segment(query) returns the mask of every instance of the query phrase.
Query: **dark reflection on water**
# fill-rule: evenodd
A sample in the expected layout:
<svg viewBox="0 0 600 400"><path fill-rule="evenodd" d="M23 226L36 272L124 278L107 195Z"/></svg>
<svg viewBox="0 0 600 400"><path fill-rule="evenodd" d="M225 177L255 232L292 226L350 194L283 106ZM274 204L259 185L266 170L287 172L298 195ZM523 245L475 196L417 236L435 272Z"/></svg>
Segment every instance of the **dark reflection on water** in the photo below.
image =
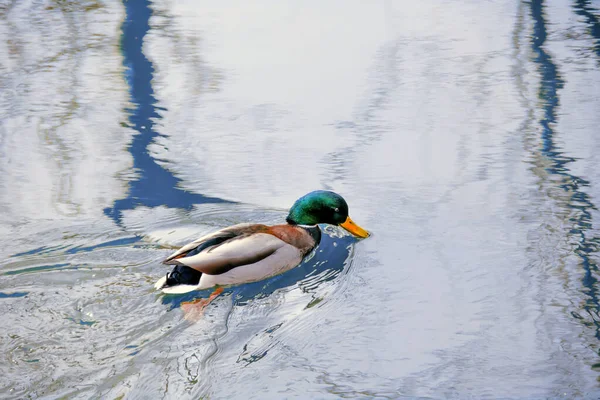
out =
<svg viewBox="0 0 600 400"><path fill-rule="evenodd" d="M566 233L576 238L577 244L574 253L580 258L581 267L586 271L582 281L584 288L583 292L589 297L584 306L584 310L590 315L596 330L595 335L600 340L600 321L598 317L600 310L600 304L597 285L598 281L594 275L598 273L598 266L591 256L598 252L600 238L594 236L587 231L592 228L592 220L591 211L596 209L589 195L581 189L590 186L590 182L572 174L567 166L576 160L565 155L555 143L555 134L553 126L557 121L556 115L559 104L559 90L564 87L564 83L552 58L544 49L544 45L547 39L547 31L544 13L545 8L542 0L534 0L529 3L534 24L531 46L535 55L534 60L538 65L538 70L541 78L538 95L542 102L543 110L543 118L539 121L541 129L542 141L541 154L551 162L545 169L551 175L559 177L559 186L568 196L565 206L573 211L569 219L574 226ZM578 2L577 7L580 13L585 11L585 2ZM593 20L592 15L588 14L588 20Z"/></svg>
<svg viewBox="0 0 600 400"><path fill-rule="evenodd" d="M101 243L97 245L91 246L77 246L66 250L65 253L70 254L75 254L81 252L88 252L106 247L112 247L129 246L139 242L139 238L135 237L130 237L126 238L118 239Z"/></svg>
<svg viewBox="0 0 600 400"><path fill-rule="evenodd" d="M126 69L125 73L130 89L131 100L136 108L127 110L130 114L129 121L132 128L139 132L133 139L129 149L133 157L134 170L139 176L130 182L128 197L115 201L113 206L104 210L105 214L117 222L121 220L121 215L124 210L131 210L140 205L151 207L164 206L190 210L194 204L205 203L220 203L226 201L221 199L188 192L178 187L180 180L160 165L148 152L147 148L159 134L154 128L155 121L161 118L152 86L152 78L154 70L152 64L144 54L142 50L143 41L150 28L149 20L152 15L152 11L148 0L124 1L127 16L123 22L121 44L124 58L123 63Z"/></svg>
<svg viewBox="0 0 600 400"><path fill-rule="evenodd" d="M14 298L23 297L27 295L29 293L25 292L21 292L5 293L0 292L0 299L5 298Z"/></svg>
<svg viewBox="0 0 600 400"><path fill-rule="evenodd" d="M588 25L588 30L590 34L594 38L594 42L593 49L598 58L598 63L600 66L600 23L599 19L592 11L591 4L591 0L577 0L573 5L576 14L583 16L585 19L585 21Z"/></svg>

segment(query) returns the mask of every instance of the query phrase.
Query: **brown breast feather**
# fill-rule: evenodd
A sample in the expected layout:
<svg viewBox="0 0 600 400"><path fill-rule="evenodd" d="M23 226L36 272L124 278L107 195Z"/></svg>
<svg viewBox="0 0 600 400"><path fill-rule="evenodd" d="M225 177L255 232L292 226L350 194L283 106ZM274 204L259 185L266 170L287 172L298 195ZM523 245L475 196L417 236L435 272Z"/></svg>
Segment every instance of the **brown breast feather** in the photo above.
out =
<svg viewBox="0 0 600 400"><path fill-rule="evenodd" d="M299 249L304 256L313 249L316 243L309 233L301 227L286 224L284 225L277 225L269 227L267 232L277 237L287 243Z"/></svg>

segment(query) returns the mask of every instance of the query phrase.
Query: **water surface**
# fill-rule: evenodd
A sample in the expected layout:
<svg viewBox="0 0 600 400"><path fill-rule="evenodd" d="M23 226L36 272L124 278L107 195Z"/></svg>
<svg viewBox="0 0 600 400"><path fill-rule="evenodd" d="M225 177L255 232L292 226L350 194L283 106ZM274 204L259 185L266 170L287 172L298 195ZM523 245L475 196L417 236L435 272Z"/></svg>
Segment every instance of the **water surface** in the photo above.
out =
<svg viewBox="0 0 600 400"><path fill-rule="evenodd" d="M592 1L467 2L331 2L320 4L265 2L202 3L191 0L156 2L137 0L76 3L19 1L0 6L0 290L1 334L0 398L322 398L595 398L599 396L600 304L598 281L600 149L600 6ZM156 294L151 285L167 271L159 262L176 246L221 227L240 222L280 223L296 197L315 189L337 190L349 201L352 218L375 234L360 243L329 227L321 247L299 268L263 282L231 288L210 304L196 322L185 316L186 303L209 295L210 291L172 298Z"/></svg>

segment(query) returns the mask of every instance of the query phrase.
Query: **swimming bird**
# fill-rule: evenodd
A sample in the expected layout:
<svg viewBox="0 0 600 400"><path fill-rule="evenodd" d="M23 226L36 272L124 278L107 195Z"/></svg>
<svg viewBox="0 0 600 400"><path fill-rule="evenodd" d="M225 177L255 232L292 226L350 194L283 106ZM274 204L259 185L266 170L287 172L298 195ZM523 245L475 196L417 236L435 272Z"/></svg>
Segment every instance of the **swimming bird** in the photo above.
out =
<svg viewBox="0 0 600 400"><path fill-rule="evenodd" d="M175 266L173 270L157 281L155 288L169 294L184 293L192 291L259 281L289 270L300 264L304 257L320 243L321 231L318 224L328 224L340 226L359 238L369 237L369 232L354 223L348 214L348 205L342 196L331 191L317 190L304 195L293 204L286 219L286 224L270 226L259 224L240 224L225 228L200 238L184 246L164 260L164 264Z"/></svg>

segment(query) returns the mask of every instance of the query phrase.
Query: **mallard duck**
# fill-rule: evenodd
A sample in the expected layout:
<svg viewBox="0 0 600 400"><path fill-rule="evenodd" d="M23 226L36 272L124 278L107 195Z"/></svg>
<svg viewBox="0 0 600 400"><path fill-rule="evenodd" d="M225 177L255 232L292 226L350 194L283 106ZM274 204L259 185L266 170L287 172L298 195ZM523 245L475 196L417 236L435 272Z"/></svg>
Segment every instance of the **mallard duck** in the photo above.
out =
<svg viewBox="0 0 600 400"><path fill-rule="evenodd" d="M297 200L292 206L286 219L287 224L270 226L259 224L240 224L225 228L200 238L184 246L162 262L168 265L175 265L174 269L155 283L155 289L172 294L258 281L285 272L299 265L305 256L320 243L321 233L318 224L328 224L340 226L359 238L365 238L369 236L368 232L353 222L348 213L348 205L342 197L334 192L318 190L308 193Z"/></svg>

